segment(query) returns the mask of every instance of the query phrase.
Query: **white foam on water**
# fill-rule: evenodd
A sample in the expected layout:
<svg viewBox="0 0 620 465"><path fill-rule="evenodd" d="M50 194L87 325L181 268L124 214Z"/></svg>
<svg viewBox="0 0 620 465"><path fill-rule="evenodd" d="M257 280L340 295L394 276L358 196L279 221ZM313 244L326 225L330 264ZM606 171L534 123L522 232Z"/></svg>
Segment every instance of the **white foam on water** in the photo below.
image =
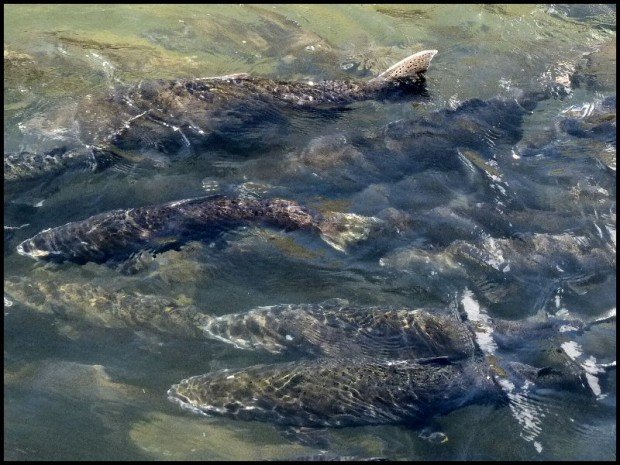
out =
<svg viewBox="0 0 620 465"><path fill-rule="evenodd" d="M500 386L507 396L509 400L509 407L513 416L522 428L520 436L528 442L532 442L537 452L541 453L543 449L542 445L537 441L535 441L542 431L542 419L546 416L541 407L529 401L527 396L531 383L527 382L518 390L512 382L504 378L498 378L497 380Z"/></svg>
<svg viewBox="0 0 620 465"><path fill-rule="evenodd" d="M561 345L562 348L571 359L575 360L583 354L581 346L577 342L573 341L569 341L567 342L563 342Z"/></svg>
<svg viewBox="0 0 620 465"><path fill-rule="evenodd" d="M532 384L526 381L519 390L509 379L497 376L496 380L509 399L509 407L513 416L522 428L521 437L529 442L533 442L535 448L538 453L542 452L543 448L539 441L534 441L542 431L542 419L545 415L541 408L529 401L526 394ZM494 354L498 348L493 336L493 330L490 324L491 320L486 312L475 299L473 292L466 288L463 292L461 302L469 320L475 324L475 335L477 344L484 353Z"/></svg>
<svg viewBox="0 0 620 465"><path fill-rule="evenodd" d="M605 397L602 393L599 382L598 378L596 376L586 372L585 376L587 381L590 388L597 398L597 399L601 399Z"/></svg>
<svg viewBox="0 0 620 465"><path fill-rule="evenodd" d="M593 223L596 228L600 238L603 239L603 233L600 227L594 222Z"/></svg>
<svg viewBox="0 0 620 465"><path fill-rule="evenodd" d="M489 253L489 257L486 261L487 264L500 271L500 267L507 261L504 258L501 250L498 246L494 238L489 237L484 240L484 249Z"/></svg>
<svg viewBox="0 0 620 465"><path fill-rule="evenodd" d="M562 325L561 327L560 325L559 332L562 333L567 332L576 331L579 329L575 327L570 325Z"/></svg>
<svg viewBox="0 0 620 465"><path fill-rule="evenodd" d="M609 234L610 238L613 243L614 247L616 246L616 230L613 226L606 224L605 223L605 227Z"/></svg>
<svg viewBox="0 0 620 465"><path fill-rule="evenodd" d="M583 355L583 351L581 345L574 341L569 341L561 344L562 348L570 358L582 367L585 371L585 375L588 385L598 400L600 400L607 396L607 394L603 394L600 385L598 377L596 375L605 372L604 368L598 364L594 356L590 356L581 363L578 359Z"/></svg>
<svg viewBox="0 0 620 465"><path fill-rule="evenodd" d="M591 356L580 365L586 370L586 377L588 384L595 396L599 399L606 397L606 394L602 394L602 391L599 382L599 380L596 374L605 372L605 370L597 364L595 356Z"/></svg>
<svg viewBox="0 0 620 465"><path fill-rule="evenodd" d="M461 303L469 320L474 323L476 323L475 335L477 344L483 352L490 354L496 353L497 345L492 335L493 331L490 325L490 319L486 311L482 309L477 301L475 300L473 292L466 288L465 289L461 299Z"/></svg>

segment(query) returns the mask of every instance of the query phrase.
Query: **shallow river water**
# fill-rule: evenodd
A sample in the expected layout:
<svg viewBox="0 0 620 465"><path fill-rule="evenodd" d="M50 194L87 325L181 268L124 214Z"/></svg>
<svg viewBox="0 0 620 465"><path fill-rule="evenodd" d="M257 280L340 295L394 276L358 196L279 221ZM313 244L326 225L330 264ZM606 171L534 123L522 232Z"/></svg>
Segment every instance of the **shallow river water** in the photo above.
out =
<svg viewBox="0 0 620 465"><path fill-rule="evenodd" d="M224 460L378 457L397 460L616 460L615 318L576 332L569 324L539 336L516 334L528 342L510 351L493 340L493 318L521 322L563 318L587 323L616 313L616 8L612 5L4 5L4 239L4 458L11 460ZM144 327L134 316L99 318L96 312L127 296L164 311L190 305L214 317L270 305L319 303L331 299L346 299L351 305L458 310L476 324L477 355L500 365L513 360L543 368L560 353L559 367L581 370L579 389L512 387L516 380L499 376L504 401L472 403L424 421L293 431L269 423L199 415L167 400L168 388L183 379L217 370L302 360L311 356L241 349L217 339L198 338ZM243 73L280 80L318 83L323 80L368 81L411 53L436 49L422 92L393 99L370 99L345 105L277 111L257 99L233 104L215 115L214 134L209 143L194 143L203 121L187 120L194 136L164 120L126 144L111 158L14 179L12 174L30 155L88 146L79 131L85 108L96 115L106 108L81 104L112 93L123 101L123 87L160 80L189 79ZM52 263L16 253L18 244L41 231L116 209L128 209L212 194L249 199L287 198L321 213L345 213L353 233L336 238L251 224L175 244L175 231L159 239L160 253L138 253L113 262ZM105 133L107 127L95 117L92 131Z"/></svg>

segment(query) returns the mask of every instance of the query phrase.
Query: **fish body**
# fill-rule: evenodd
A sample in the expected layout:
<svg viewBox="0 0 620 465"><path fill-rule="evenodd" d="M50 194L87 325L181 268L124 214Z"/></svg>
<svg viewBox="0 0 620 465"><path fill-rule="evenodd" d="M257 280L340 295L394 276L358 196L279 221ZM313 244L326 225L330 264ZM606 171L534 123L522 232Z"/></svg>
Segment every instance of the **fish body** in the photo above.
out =
<svg viewBox="0 0 620 465"><path fill-rule="evenodd" d="M498 179L498 164L503 168L514 163L512 148L523 138L525 118L538 103L550 97L549 92L527 94L521 99L492 98L487 100L475 99L464 101L454 108L448 108L392 122L371 134L354 130L340 134L322 135L309 142L306 147L287 154L284 177L301 176L315 180L317 176L322 182L339 191L357 191L367 188L370 183L393 183L426 170L433 170L444 173L455 171L461 173L460 185L472 178L479 180L473 173L481 173L485 180ZM474 161L464 159L464 154L470 154Z"/></svg>
<svg viewBox="0 0 620 465"><path fill-rule="evenodd" d="M276 199L272 200L233 199L221 196L208 196L125 210L115 210L43 231L17 245L17 252L33 258L60 262L67 261L78 263L94 262L102 263L112 259L124 259L141 250L161 251L178 246L190 240L204 238L222 229L247 224L262 224L286 230L300 230L319 231L316 220L307 209L292 201Z"/></svg>
<svg viewBox="0 0 620 465"><path fill-rule="evenodd" d="M278 199L266 199L232 198L216 195L182 200L125 210L120 209L102 213L86 219L43 231L17 245L17 253L37 259L59 262L69 261L80 264L91 261L96 263L117 262L128 258L138 251L159 252L175 248L191 240L204 240L224 230L246 225L262 225L287 231L302 230L320 234L321 238L338 250L344 251L348 245L364 239L383 224L378 218L335 212L317 213L290 200Z"/></svg>
<svg viewBox="0 0 620 465"><path fill-rule="evenodd" d="M440 356L458 359L473 355L475 350L474 342L466 325L457 318L434 311L424 309L373 307L357 307L328 301L320 304L294 304L260 307L247 312L224 315L211 318L202 328L206 335L233 344L238 348L267 351L273 353L300 353L304 355L338 357L371 357L385 359L405 359Z"/></svg>
<svg viewBox="0 0 620 465"><path fill-rule="evenodd" d="M449 274L456 279L463 279L490 302L500 304L504 309L513 301L521 306L529 291L540 290L543 283L565 282L574 293L582 294L595 286L603 285L607 276L616 269L614 238L604 242L590 236L570 234L531 233L515 235L511 237L484 237L475 241L455 240L442 249L403 248L392 252L381 259L382 266L414 270L429 270ZM535 283L535 287L524 287L524 282Z"/></svg>
<svg viewBox="0 0 620 465"><path fill-rule="evenodd" d="M272 353L301 354L305 356L344 358L368 358L388 360L408 360L424 358L442 357L448 360L458 360L472 357L479 353L477 338L480 328L477 321L471 321L465 311L459 314L435 308L424 308L352 306L335 300L314 304L285 304L256 308L246 312L212 316L204 315L199 325L206 337L216 339L241 349L266 351ZM503 350L510 350L530 344L534 341L545 341L561 338L562 333L578 334L589 328L595 322L587 323L579 320L536 316L525 320L514 320L486 317L486 323L494 345Z"/></svg>
<svg viewBox="0 0 620 465"><path fill-rule="evenodd" d="M44 153L23 152L13 153L5 153L4 160L4 178L7 182L28 179L63 171L67 169L80 167L85 168L93 168L96 162L94 158L88 155L85 151L73 150L69 150L63 147L51 150Z"/></svg>
<svg viewBox="0 0 620 465"><path fill-rule="evenodd" d="M33 280L23 277L6 279L4 285L5 293L10 299L41 313L53 313L62 318L104 327L144 329L188 339L211 339L233 345L239 349L263 351L274 354L293 354L308 357L370 357L386 359L400 359L443 356L454 360L472 356L475 350L474 339L468 325L457 318L435 309L422 309L351 306L338 299L314 304L285 304L256 308L249 311L215 316L198 306L158 296L106 288L89 283L65 282L52 275Z"/></svg>
<svg viewBox="0 0 620 465"><path fill-rule="evenodd" d="M99 286L89 283L65 282L54 276L43 276L36 280L23 277L6 279L4 283L4 293L12 299L39 313L51 313L63 319L82 322L96 327L145 329L186 339L204 339L204 334L200 327L204 324L203 315L195 306L187 304L183 305L171 299L155 295L125 292L121 289Z"/></svg>
<svg viewBox="0 0 620 465"><path fill-rule="evenodd" d="M52 275L33 280L23 277L6 279L4 283L5 294L12 301L18 302L38 312L54 314L63 319L85 322L91 325L113 328L145 329L186 339L218 340L244 350L254 350L277 354L293 354L311 358L324 357L342 358L346 357L397 360L443 357L447 360L458 360L471 357L477 354L476 332L480 329L464 315L458 315L438 309L353 306L338 299L313 304L283 304L256 308L248 311L215 316L203 305L180 302L160 296L107 288L89 283L65 282ZM573 319L550 318L515 321L488 317L488 322L494 342L501 349L513 349L537 340L556 338L563 332L581 332L597 322L586 323Z"/></svg>
<svg viewBox="0 0 620 465"><path fill-rule="evenodd" d="M264 421L287 426L310 427L339 427L401 423L416 424L471 404L480 403L498 405L509 402L511 393L516 389L548 388L580 389L582 385L579 373L569 370L545 368L540 369L516 362L507 362L499 369L482 358L474 357L458 361L449 361L442 357L429 359L394 360L334 358L266 365L258 365L242 369L217 371L183 380L169 389L168 398L182 407L199 414L222 416L242 420Z"/></svg>
<svg viewBox="0 0 620 465"><path fill-rule="evenodd" d="M169 399L192 411L208 415L219 415L244 420L266 421L282 425L314 427L336 427L419 422L435 414L444 413L473 402L486 400L500 393L486 365L469 361L462 363L425 362L412 360L386 361L371 359L343 359L332 358L272 365L260 365L238 370L223 370L186 379L171 387L168 393Z"/></svg>
<svg viewBox="0 0 620 465"><path fill-rule="evenodd" d="M101 168L120 160L130 160L155 153L172 156L192 150L218 145L223 140L227 147L236 144L245 150L263 139L270 123L275 123L276 129L270 133L279 133L286 120L283 113L289 110L341 108L356 101L374 99L400 98L408 94L419 94L424 88L424 74L437 50L428 50L411 55L369 82L326 81L316 82L293 82L236 74L218 77L174 80L144 81L134 85L119 85L107 95L101 97L89 95L76 105L61 109L58 115L49 117L42 132L60 139L64 144L43 153L28 152L5 154L5 181L16 181L61 172L74 166L89 166Z"/></svg>
<svg viewBox="0 0 620 465"><path fill-rule="evenodd" d="M469 260L484 268L502 270L509 266L510 270L515 270L540 273L543 268L548 275L562 274L562 270L573 269L589 270L608 269L615 267L615 258L610 246L597 246L596 242L584 236L577 236L569 233L555 234L541 234L535 233L512 238L485 238L478 243L474 244L463 241L456 241L448 247L448 253L460 259Z"/></svg>

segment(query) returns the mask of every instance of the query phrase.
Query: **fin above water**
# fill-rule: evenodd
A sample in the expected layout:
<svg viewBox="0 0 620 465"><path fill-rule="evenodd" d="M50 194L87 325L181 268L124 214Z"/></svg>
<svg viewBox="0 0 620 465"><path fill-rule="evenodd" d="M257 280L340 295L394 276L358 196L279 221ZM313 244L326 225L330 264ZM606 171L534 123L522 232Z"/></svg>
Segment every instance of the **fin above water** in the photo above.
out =
<svg viewBox="0 0 620 465"><path fill-rule="evenodd" d="M428 68L432 59L438 52L437 50L425 50L411 55L396 63L373 79L369 82L384 81L393 81L401 79L414 78L420 74L425 72Z"/></svg>
<svg viewBox="0 0 620 465"><path fill-rule="evenodd" d="M616 308L614 308L604 314L604 315L589 322L585 325L584 329L587 330L591 329L593 326L616 321Z"/></svg>

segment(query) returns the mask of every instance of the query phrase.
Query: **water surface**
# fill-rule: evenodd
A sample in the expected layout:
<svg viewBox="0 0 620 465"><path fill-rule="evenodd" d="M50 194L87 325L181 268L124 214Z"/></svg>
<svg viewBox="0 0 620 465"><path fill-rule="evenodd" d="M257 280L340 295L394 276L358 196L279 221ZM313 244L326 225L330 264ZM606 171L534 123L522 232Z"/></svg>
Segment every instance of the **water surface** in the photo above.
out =
<svg viewBox="0 0 620 465"><path fill-rule="evenodd" d="M104 93L115 86L151 80L202 77L244 72L288 80L369 79L411 53L425 49L438 49L427 76L427 95L407 102L357 102L346 111L300 113L253 136L259 147L217 147L168 159L156 157L99 170L72 170L44 179L5 184L5 277L60 283L89 283L126 293L139 292L192 303L215 316L265 305L318 302L337 297L359 305L448 306L455 302L480 306L489 316L521 320L544 312L591 320L615 307L615 140L563 130L567 124L615 124L615 108L600 109L605 99L615 97L616 10L614 6L596 5L5 5L4 66L4 153L45 150L63 141L50 116L90 95ZM280 459L317 455L326 447L302 445L269 424L192 416L166 400L166 390L181 379L219 369L285 361L292 357L242 351L216 341L190 341L134 328L104 328L35 311L10 298L5 301L5 458L13 460ZM146 261L130 272L100 265L44 264L15 253L16 244L40 231L116 208L129 208L198 196L206 192L293 199L314 208L403 220L396 232L367 240L343 253L308 235L250 228L232 232L210 243L196 242ZM558 392L543 393L521 404L467 407L435 419L432 428L445 434L449 441L438 444L425 440L420 426L394 425L326 430L329 455L417 460L613 460L616 456L615 376L600 380L598 397ZM518 142L498 139L490 131L486 153L446 146L428 146L426 164L404 163L374 174L355 164L297 165L299 153L322 156L355 142L363 153L405 121L456 107L470 99L512 98L572 72L576 66L588 67L566 97L546 100L525 116ZM534 234L579 237L610 260L594 266L568 256L566 269L554 269L562 258L543 254L536 266L498 268L498 276L464 263L465 273L455 273L437 262L416 260L420 251L441 251L457 240L473 243L523 237ZM563 339L578 360L615 361L615 322L573 339ZM514 356L532 364L548 346L543 341Z"/></svg>

